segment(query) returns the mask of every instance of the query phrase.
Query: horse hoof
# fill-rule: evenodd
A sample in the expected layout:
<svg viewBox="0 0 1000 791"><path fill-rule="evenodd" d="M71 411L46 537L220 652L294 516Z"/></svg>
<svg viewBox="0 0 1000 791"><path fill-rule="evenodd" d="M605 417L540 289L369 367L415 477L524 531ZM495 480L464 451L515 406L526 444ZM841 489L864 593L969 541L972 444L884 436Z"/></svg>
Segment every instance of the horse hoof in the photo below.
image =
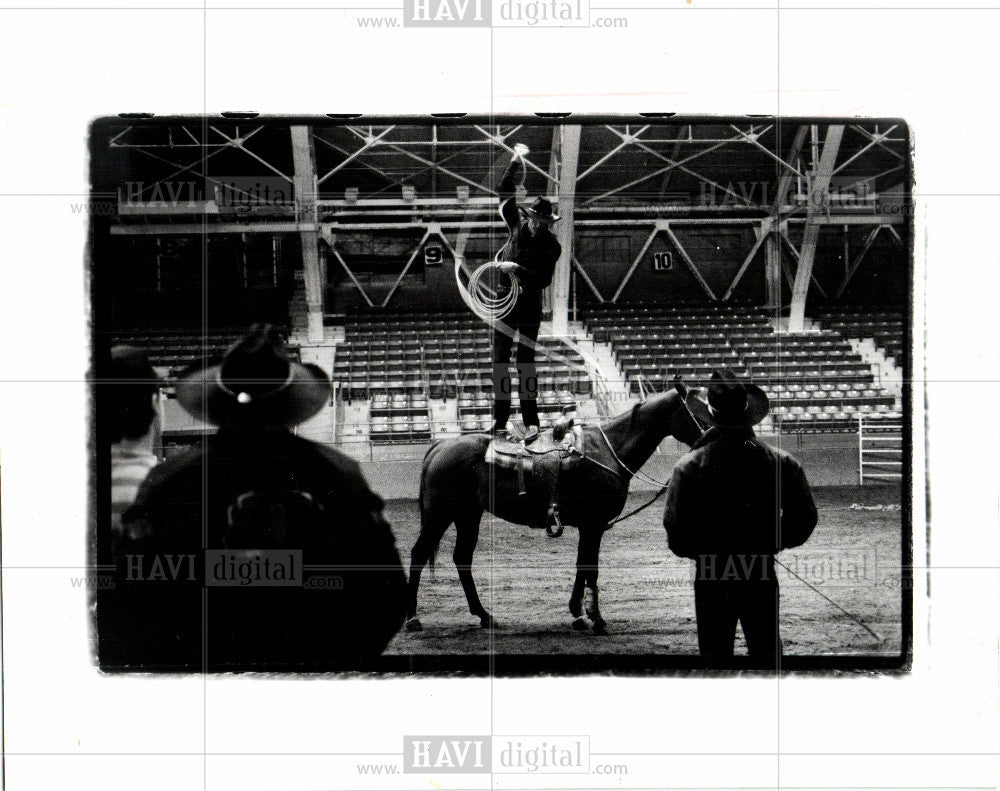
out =
<svg viewBox="0 0 1000 791"><path fill-rule="evenodd" d="M589 629L591 625L588 619L582 616L579 616L573 620L572 624L572 628L577 631L585 631Z"/></svg>
<svg viewBox="0 0 1000 791"><path fill-rule="evenodd" d="M610 634L606 623L602 621L599 621L594 623L592 628L595 635L600 636L606 636Z"/></svg>
<svg viewBox="0 0 1000 791"><path fill-rule="evenodd" d="M499 629L499 624L492 616L488 615L481 618L481 627L485 629Z"/></svg>
<svg viewBox="0 0 1000 791"><path fill-rule="evenodd" d="M422 631L423 629L422 625L418 617L414 617L409 619L405 623L405 629L411 632Z"/></svg>

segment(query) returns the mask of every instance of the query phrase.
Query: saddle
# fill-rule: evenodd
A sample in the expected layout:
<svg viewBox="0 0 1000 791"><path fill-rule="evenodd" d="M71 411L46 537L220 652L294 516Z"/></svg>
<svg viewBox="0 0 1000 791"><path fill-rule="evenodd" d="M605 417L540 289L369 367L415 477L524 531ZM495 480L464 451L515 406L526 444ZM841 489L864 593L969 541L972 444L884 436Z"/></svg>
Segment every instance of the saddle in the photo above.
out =
<svg viewBox="0 0 1000 791"><path fill-rule="evenodd" d="M563 527L560 516L559 485L562 471L576 469L584 455L582 427L575 426L571 416L557 422L550 431L539 434L537 438L529 443L525 443L523 430L512 424L509 436L494 438L487 447L484 458L485 462L497 468L517 471L518 495L524 498L527 494L525 475L532 475L537 483L547 507L542 523L532 527L544 527L548 536L555 539L563 534Z"/></svg>

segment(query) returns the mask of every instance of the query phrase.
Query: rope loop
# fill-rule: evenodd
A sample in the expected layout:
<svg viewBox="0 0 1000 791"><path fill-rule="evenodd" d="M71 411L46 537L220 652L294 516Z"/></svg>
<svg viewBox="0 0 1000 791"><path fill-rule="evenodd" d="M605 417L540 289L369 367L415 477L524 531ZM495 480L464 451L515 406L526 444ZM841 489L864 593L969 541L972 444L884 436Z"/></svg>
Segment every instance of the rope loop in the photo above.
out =
<svg viewBox="0 0 1000 791"><path fill-rule="evenodd" d="M503 270L497 260L481 265L471 272L468 284L465 288L468 295L467 304L476 316L490 324L504 318L513 311L520 293L520 286L514 274Z"/></svg>

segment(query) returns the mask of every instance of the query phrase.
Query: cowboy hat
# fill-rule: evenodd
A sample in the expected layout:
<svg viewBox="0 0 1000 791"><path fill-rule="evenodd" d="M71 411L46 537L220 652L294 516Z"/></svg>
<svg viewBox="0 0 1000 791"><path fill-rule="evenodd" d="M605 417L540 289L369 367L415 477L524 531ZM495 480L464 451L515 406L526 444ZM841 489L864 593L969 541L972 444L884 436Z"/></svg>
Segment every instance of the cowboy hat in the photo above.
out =
<svg viewBox="0 0 1000 791"><path fill-rule="evenodd" d="M728 368L718 368L712 372L707 389L698 393L707 392L707 401L691 394L688 403L696 419L704 426L723 426L727 427L752 426L761 422L770 410L769 399L762 389L752 384L740 382L734 373Z"/></svg>
<svg viewBox="0 0 1000 791"><path fill-rule="evenodd" d="M220 364L207 365L182 376L175 384L177 400L190 415L215 425L224 425L235 419L242 424L253 423L268 425L297 425L318 413L329 400L332 386L325 372L316 365L290 362L284 354L282 341L273 327L265 324L255 324L246 335L229 348Z"/></svg>
<svg viewBox="0 0 1000 791"><path fill-rule="evenodd" d="M549 224L553 223L559 220L559 215L553 213L552 205L550 201L545 198L539 197L531 204L521 206L522 211L530 218Z"/></svg>

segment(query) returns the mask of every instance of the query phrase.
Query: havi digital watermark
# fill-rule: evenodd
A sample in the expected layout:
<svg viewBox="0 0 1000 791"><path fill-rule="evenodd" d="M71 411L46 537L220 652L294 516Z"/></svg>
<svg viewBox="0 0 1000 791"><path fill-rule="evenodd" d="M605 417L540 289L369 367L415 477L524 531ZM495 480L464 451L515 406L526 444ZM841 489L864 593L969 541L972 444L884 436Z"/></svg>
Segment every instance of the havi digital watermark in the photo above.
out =
<svg viewBox="0 0 1000 791"><path fill-rule="evenodd" d="M589 0L404 0L404 27L451 27L455 28L544 26L551 27L585 27L590 25Z"/></svg>
<svg viewBox="0 0 1000 791"><path fill-rule="evenodd" d="M589 736L499 736L475 735L455 736L421 735L404 737L403 756L404 773L440 774L447 773L465 774L488 773L530 774L539 773L590 773Z"/></svg>

